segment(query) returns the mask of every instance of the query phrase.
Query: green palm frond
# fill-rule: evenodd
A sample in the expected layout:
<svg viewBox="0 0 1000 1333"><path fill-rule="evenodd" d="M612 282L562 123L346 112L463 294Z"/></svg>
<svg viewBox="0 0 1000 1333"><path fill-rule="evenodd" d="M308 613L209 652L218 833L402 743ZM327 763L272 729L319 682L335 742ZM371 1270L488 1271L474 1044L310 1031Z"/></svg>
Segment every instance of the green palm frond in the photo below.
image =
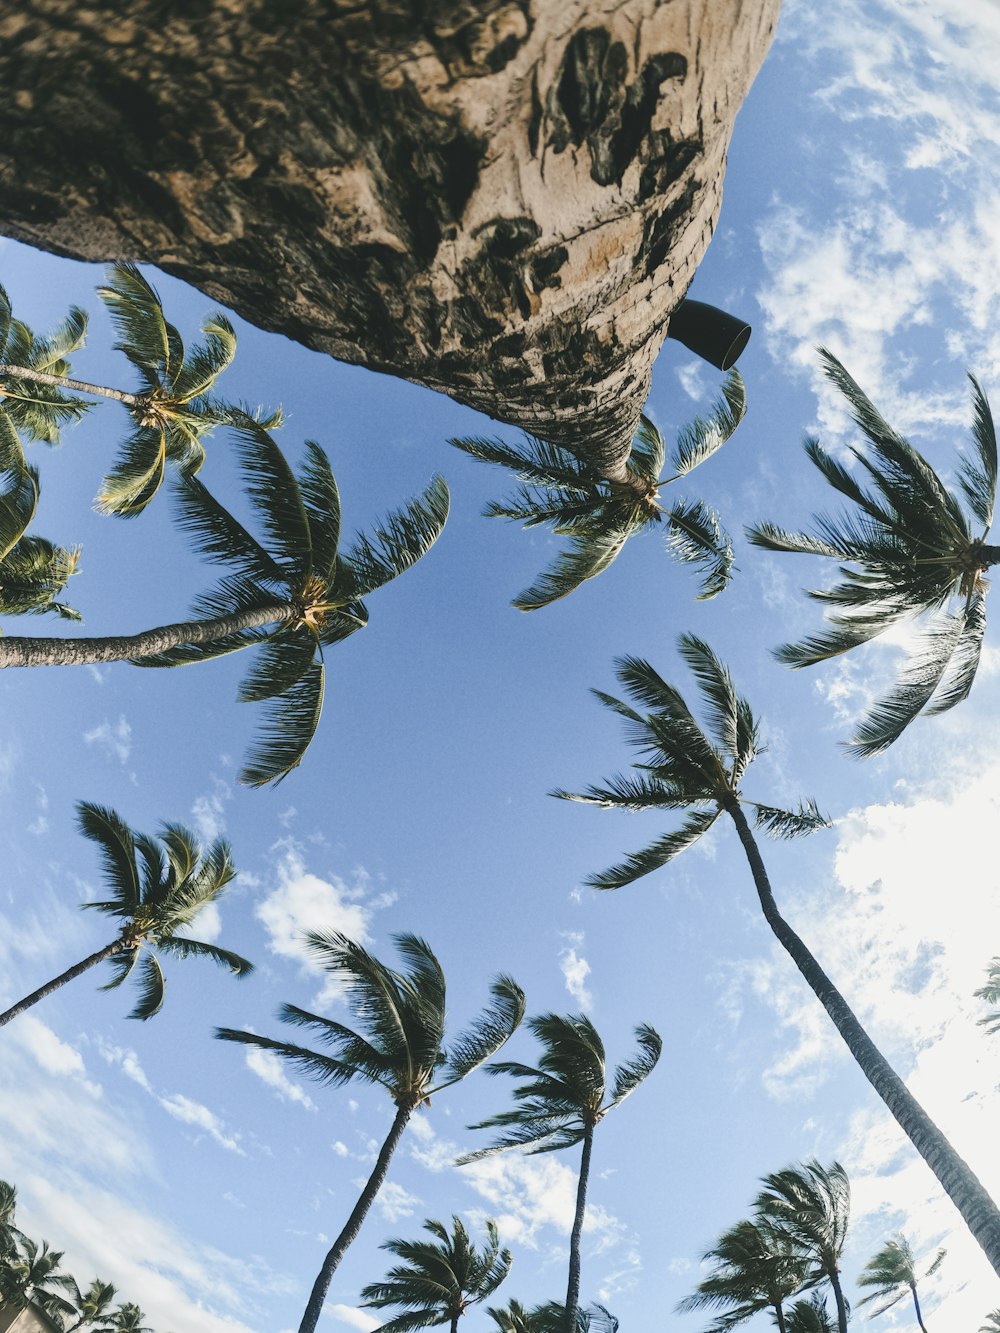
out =
<svg viewBox="0 0 1000 1333"><path fill-rule="evenodd" d="M442 531L449 512L450 497L447 485L441 476L435 476L422 495L375 525L372 538L361 533L343 557L346 584L352 599L365 596L406 571L428 551Z"/></svg>
<svg viewBox="0 0 1000 1333"><path fill-rule="evenodd" d="M717 808L706 811L697 811L689 816L680 828L664 835L646 847L627 856L624 861L604 871L588 877L585 882L596 889L611 890L623 887L648 874L660 869L693 844L708 831L720 813Z"/></svg>
<svg viewBox="0 0 1000 1333"><path fill-rule="evenodd" d="M655 1067L662 1053L662 1040L658 1033L648 1024L641 1024L635 1028L635 1033L640 1049L639 1053L630 1060L618 1066L615 1071L611 1096L613 1105L618 1105L640 1085Z"/></svg>
<svg viewBox="0 0 1000 1333"><path fill-rule="evenodd" d="M748 1220L742 1220L722 1234L717 1242L702 1255L703 1262L712 1263L712 1268L693 1293L680 1302L677 1308L681 1313L709 1309L720 1312L709 1327L717 1333L726 1333L765 1309L777 1310L801 1285L805 1271L805 1261L798 1250L768 1228Z"/></svg>
<svg viewBox="0 0 1000 1333"><path fill-rule="evenodd" d="M155 954L146 951L139 964L138 986L139 994L134 1008L127 1016L127 1018L145 1021L159 1013L165 999L165 978Z"/></svg>
<svg viewBox="0 0 1000 1333"><path fill-rule="evenodd" d="M321 1085L333 1087L342 1086L351 1080L359 1071L354 1067L334 1058L294 1044L279 1041L251 1032L226 1028L216 1028L213 1035L218 1039L271 1051L281 1056L304 1074Z"/></svg>
<svg viewBox="0 0 1000 1333"><path fill-rule="evenodd" d="M745 415L747 406L745 385L738 371L730 370L722 388L722 399L715 403L707 420L696 418L679 432L672 461L675 478L686 475L715 453L733 434Z"/></svg>
<svg viewBox="0 0 1000 1333"><path fill-rule="evenodd" d="M99 512L124 517L135 517L143 511L163 483L167 459L166 440L163 432L154 428L140 427L121 446L117 463L103 480L94 505Z"/></svg>
<svg viewBox="0 0 1000 1333"><path fill-rule="evenodd" d="M126 948L119 952L114 954L107 960L112 972L112 979L99 988L103 991L116 989L128 980L141 956L139 947L134 948Z"/></svg>
<svg viewBox="0 0 1000 1333"><path fill-rule="evenodd" d="M524 993L514 980L507 976L498 976L491 984L492 1003L469 1027L450 1042L447 1048L445 1061L438 1071L438 1076L446 1081L437 1083L435 1092L467 1076L492 1056L503 1046L519 1025L524 1015L525 1003Z"/></svg>
<svg viewBox="0 0 1000 1333"><path fill-rule="evenodd" d="M632 531L615 527L604 533L589 531L587 535L574 538L569 549L558 556L553 566L540 574L534 583L517 595L512 604L517 610L528 611L545 606L568 595L579 587L583 582L600 574L618 557Z"/></svg>
<svg viewBox="0 0 1000 1333"><path fill-rule="evenodd" d="M994 1006L1000 1005L1000 957L993 957L987 973L988 977L988 983L974 992L975 997L981 999ZM1000 1031L1000 1008L977 1020L978 1025L985 1028L987 1034L992 1035Z"/></svg>
<svg viewBox="0 0 1000 1333"><path fill-rule="evenodd" d="M679 652L693 674L700 689L711 727L716 741L727 754L735 759L740 747L740 723L737 693L729 670L721 663L707 643L694 635L685 633L679 639Z"/></svg>
<svg viewBox="0 0 1000 1333"><path fill-rule="evenodd" d="M70 373L69 356L85 344L87 315L77 307L72 307L63 323L48 337L38 337L22 322L13 318L8 295L0 285L0 364L65 377ZM87 400L66 394L57 387L20 379L13 372L0 376L0 416L28 440L55 444L59 442L61 427L78 421L92 405Z"/></svg>
<svg viewBox="0 0 1000 1333"><path fill-rule="evenodd" d="M312 664L317 650L317 641L314 635L304 629L280 632L269 637L256 654L254 663L240 684L238 697L241 702L265 701L283 695L299 682Z"/></svg>
<svg viewBox="0 0 1000 1333"><path fill-rule="evenodd" d="M0 468L0 563L6 558L22 538L37 509L39 494L39 475L37 469L25 466ZM0 439L4 433L0 421Z"/></svg>
<svg viewBox="0 0 1000 1333"><path fill-rule="evenodd" d="M296 681L268 700L264 720L239 777L243 784L256 787L278 783L300 764L317 729L322 711L325 688L325 669L322 661L313 661Z"/></svg>
<svg viewBox="0 0 1000 1333"><path fill-rule="evenodd" d="M241 462L245 488L257 518L266 535L268 548L275 562L283 567L286 578L302 579L313 573L312 534L301 489L289 464L269 433L253 419L240 417L233 422L237 452Z"/></svg>
<svg viewBox="0 0 1000 1333"><path fill-rule="evenodd" d="M59 547L43 538L29 535L23 537L0 563L0 615L37 614L52 612L64 619L78 621L82 618L78 611L56 599L77 569L79 550Z"/></svg>
<svg viewBox="0 0 1000 1333"><path fill-rule="evenodd" d="M97 292L107 307L120 340L116 346L141 372L148 388L155 387L175 373L183 359L183 348L176 330L166 322L160 297L133 263L115 263L109 270L107 284L97 288Z"/></svg>
<svg viewBox="0 0 1000 1333"><path fill-rule="evenodd" d="M519 447L497 439L473 438L451 438L448 443L481 461L507 468L527 483L548 488L578 490L591 488L597 480L591 468L563 447L526 435Z"/></svg>
<svg viewBox="0 0 1000 1333"><path fill-rule="evenodd" d="M683 562L702 567L702 588L697 600L708 600L720 594L727 587L732 575L734 556L731 539L720 525L717 515L699 500L680 500L663 512L669 529L666 535L667 545L675 557Z"/></svg>
<svg viewBox="0 0 1000 1333"><path fill-rule="evenodd" d="M88 802L80 802L77 807L78 823L82 834L98 845L103 871L114 892L114 901L120 905L120 915L130 916L136 911L141 899L141 887L135 860L135 836L123 819L113 809Z"/></svg>
<svg viewBox="0 0 1000 1333"><path fill-rule="evenodd" d="M249 975L255 968L250 961L235 953L215 945L181 936L172 935L158 938L158 947L165 953L182 959L192 957L204 957L227 969L235 975L241 977Z"/></svg>
<svg viewBox="0 0 1000 1333"><path fill-rule="evenodd" d="M821 813L812 799L799 804L796 810L790 811L753 802L746 802L754 809L756 827L763 829L772 837L786 840L806 835L819 829L832 827L830 820Z"/></svg>

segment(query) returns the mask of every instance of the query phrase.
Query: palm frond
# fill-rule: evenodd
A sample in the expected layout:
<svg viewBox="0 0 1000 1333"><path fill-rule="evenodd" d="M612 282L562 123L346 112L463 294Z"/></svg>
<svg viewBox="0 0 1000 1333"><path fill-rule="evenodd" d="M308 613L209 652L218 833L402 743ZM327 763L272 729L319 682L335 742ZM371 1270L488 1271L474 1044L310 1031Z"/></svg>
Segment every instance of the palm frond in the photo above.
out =
<svg viewBox="0 0 1000 1333"><path fill-rule="evenodd" d="M306 441L306 458L299 469L299 484L308 517L312 540L314 565L322 578L331 583L334 578L340 538L341 506L339 491L326 453L314 441Z"/></svg>
<svg viewBox="0 0 1000 1333"><path fill-rule="evenodd" d="M452 438L448 443L481 461L504 467L512 471L525 482L546 487L578 489L592 487L599 479L591 467L564 448L527 435L519 447L497 439L487 439L482 437Z"/></svg>
<svg viewBox="0 0 1000 1333"><path fill-rule="evenodd" d="M736 759L739 747L739 699L729 670L721 663L708 644L693 634L684 633L679 640L679 652L694 675L701 691L715 739L726 753Z"/></svg>
<svg viewBox="0 0 1000 1333"><path fill-rule="evenodd" d="M585 882L592 887L603 890L609 890L621 888L650 873L661 868L700 838L712 825L719 816L719 808L707 811L695 811L678 829L663 836L639 851L628 855L624 861L598 874L588 877Z"/></svg>
<svg viewBox="0 0 1000 1333"><path fill-rule="evenodd" d="M98 845L103 870L113 889L117 906L115 914L131 915L141 902L141 889L135 859L135 840L130 828L113 809L82 801L77 804L78 823L82 834Z"/></svg>
<svg viewBox="0 0 1000 1333"><path fill-rule="evenodd" d="M36 468L26 466L0 470L0 563L4 560L21 540L36 511L39 497L39 475ZM4 434L0 422L0 438ZM0 573L0 587L2 587L2 573Z"/></svg>
<svg viewBox="0 0 1000 1333"><path fill-rule="evenodd" d="M723 397L715 403L707 420L696 418L679 432L672 461L675 477L683 477L717 451L733 434L745 415L747 403L744 383L738 371L730 370L722 388Z"/></svg>
<svg viewBox="0 0 1000 1333"><path fill-rule="evenodd" d="M170 377L177 349L176 332L166 322L159 296L134 264L119 262L109 268L107 284L97 288L98 294L106 304L121 341L115 345L143 374L147 385Z"/></svg>
<svg viewBox="0 0 1000 1333"><path fill-rule="evenodd" d="M161 429L140 427L121 445L118 459L113 468L104 478L94 504L99 512L124 517L135 517L145 509L163 483L167 456L165 437Z"/></svg>
<svg viewBox="0 0 1000 1333"><path fill-rule="evenodd" d="M839 559L851 559L854 555L853 549L848 549L844 543L838 543L808 534L792 532L769 522L762 522L745 528L746 535L751 544L764 549L779 552L787 552L827 556Z"/></svg>
<svg viewBox="0 0 1000 1333"><path fill-rule="evenodd" d="M217 1039L250 1046L276 1053L302 1072L322 1085L334 1087L348 1083L357 1073L356 1069L336 1059L297 1045L276 1040L251 1032L226 1028L216 1028L214 1034Z"/></svg>
<svg viewBox="0 0 1000 1333"><path fill-rule="evenodd" d="M715 597L727 587L731 577L734 555L730 537L721 527L717 515L699 500L680 500L664 512L668 527L666 540L673 555L679 560L702 567L702 588L697 600L706 600Z"/></svg>
<svg viewBox="0 0 1000 1333"><path fill-rule="evenodd" d="M240 978L249 975L254 969L254 963L231 951L218 946L182 936L171 935L158 937L157 946L165 953L172 954L180 958L199 957L207 958L226 968Z"/></svg>
<svg viewBox="0 0 1000 1333"><path fill-rule="evenodd" d="M434 1092L465 1077L492 1056L504 1045L519 1025L524 1015L525 1003L524 993L514 980L507 976L499 976L492 981L490 989L494 1001L468 1028L449 1043L445 1061L437 1073L446 1081L437 1085Z"/></svg>
<svg viewBox="0 0 1000 1333"><path fill-rule="evenodd" d="M374 527L372 538L360 534L343 558L343 564L348 575L349 595L353 598L363 597L406 571L427 552L440 534L448 516L450 497L447 485L441 476L436 476L421 496L389 515Z"/></svg>
<svg viewBox="0 0 1000 1333"><path fill-rule="evenodd" d="M132 1019L146 1021L159 1012L165 1000L165 979L157 958L152 952L146 951L139 965L139 974L138 978L139 996L134 1008L126 1017Z"/></svg>
<svg viewBox="0 0 1000 1333"><path fill-rule="evenodd" d="M245 578L258 581L285 582L289 571L278 563L245 528L217 501L200 481L190 476L181 476L174 489L177 505L179 527L191 538L196 550L213 559L236 565Z"/></svg>
<svg viewBox="0 0 1000 1333"><path fill-rule="evenodd" d="M962 613L958 641L948 663L946 672L930 701L923 711L928 716L942 714L966 699L971 690L980 662L986 622L985 588L981 586L972 593Z"/></svg>
<svg viewBox="0 0 1000 1333"><path fill-rule="evenodd" d="M985 532L992 526L997 483L997 443L994 423L987 399L975 377L970 374L973 397L973 439L976 449L975 462L963 455L960 467L959 480L961 488L972 511L982 524Z"/></svg>
<svg viewBox="0 0 1000 1333"><path fill-rule="evenodd" d="M301 489L288 462L268 431L251 418L242 414L234 414L231 422L249 497L267 537L272 558L284 568L286 578L304 579L313 571L311 531Z"/></svg>
<svg viewBox="0 0 1000 1333"><path fill-rule="evenodd" d="M186 403L199 398L211 389L219 375L229 366L235 356L237 341L235 332L229 320L219 311L203 322L202 330L206 336L205 344L190 350L172 381L173 395L179 402Z"/></svg>
<svg viewBox="0 0 1000 1333"><path fill-rule="evenodd" d="M976 998L982 999L995 1006L1000 1005L1000 957L994 957L987 972L988 980L986 985L973 992ZM978 1025L985 1028L988 1035L992 1035L1000 1031L1000 1007L976 1021Z"/></svg>
<svg viewBox="0 0 1000 1333"><path fill-rule="evenodd" d="M662 1052L662 1038L649 1024L640 1024L634 1031L640 1047L639 1053L630 1060L618 1066L615 1071L612 1090L612 1104L617 1105L635 1090L655 1068Z"/></svg>
<svg viewBox="0 0 1000 1333"><path fill-rule="evenodd" d="M653 486L658 483L663 469L665 454L665 445L661 434L652 421L644 415L640 417L640 423L632 442L628 463L629 469Z"/></svg>
<svg viewBox="0 0 1000 1333"><path fill-rule="evenodd" d="M668 809L683 808L702 798L701 792L668 783L661 779L642 776L635 778L615 774L604 787L590 786L582 793L573 793L559 789L551 790L548 795L560 799L635 812L651 809Z"/></svg>
<svg viewBox="0 0 1000 1333"><path fill-rule="evenodd" d="M241 783L254 787L278 783L301 762L318 726L323 706L324 690L324 669L322 661L314 661L294 684L272 699L267 706L264 721L240 775Z"/></svg>
<svg viewBox="0 0 1000 1333"><path fill-rule="evenodd" d="M517 610L528 611L543 607L570 594L585 581L602 573L617 558L633 530L616 526L605 532L591 532L573 538L570 549L560 553L552 567L540 574L534 583L515 597L512 604Z"/></svg>
<svg viewBox="0 0 1000 1333"><path fill-rule="evenodd" d="M128 979L142 955L141 949L136 947L124 949L111 955L106 961L112 969L113 975L111 980L100 987L101 991L106 991L118 988Z"/></svg>
<svg viewBox="0 0 1000 1333"><path fill-rule="evenodd" d="M790 811L754 802L746 802L755 810L755 826L763 829L772 837L785 840L807 835L819 829L831 827L831 821L821 813L812 799L801 802L796 810Z"/></svg>
<svg viewBox="0 0 1000 1333"><path fill-rule="evenodd" d="M265 701L283 695L300 681L313 663L318 647L316 637L306 629L280 631L265 641L255 655L254 663L240 685L238 697L241 702Z"/></svg>

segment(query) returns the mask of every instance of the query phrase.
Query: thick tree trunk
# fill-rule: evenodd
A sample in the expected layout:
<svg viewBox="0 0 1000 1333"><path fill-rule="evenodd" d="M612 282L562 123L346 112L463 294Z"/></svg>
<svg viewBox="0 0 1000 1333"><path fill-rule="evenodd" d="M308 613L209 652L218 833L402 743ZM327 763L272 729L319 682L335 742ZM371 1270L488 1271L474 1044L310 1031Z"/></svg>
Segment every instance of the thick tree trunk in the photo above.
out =
<svg viewBox="0 0 1000 1333"><path fill-rule="evenodd" d="M575 1213L570 1242L568 1283L565 1310L564 1333L576 1333L581 1279L581 1243L586 1207L586 1201L593 1142L594 1127L589 1125L584 1136L578 1184Z"/></svg>
<svg viewBox="0 0 1000 1333"><path fill-rule="evenodd" d="M314 1333L331 1280L347 1249L357 1236L364 1220L385 1178L391 1158L414 1108L405 1105L398 1108L389 1132L383 1144L375 1166L347 1222L328 1253L314 1284L297 1333Z"/></svg>
<svg viewBox="0 0 1000 1333"><path fill-rule="evenodd" d="M763 913L772 930L826 1010L861 1069L916 1150L927 1163L945 1192L952 1200L996 1272L1000 1275L1000 1210L979 1180L922 1108L869 1037L852 1010L806 946L778 912L763 863L749 824L735 796L724 805L734 822L752 872Z"/></svg>
<svg viewBox="0 0 1000 1333"><path fill-rule="evenodd" d="M74 665L135 660L149 657L181 645L205 643L245 630L289 619L295 614L295 608L288 602L280 602L252 611L239 612L212 620L181 622L151 629L132 636L79 637L69 638L0 636L0 668Z"/></svg>
<svg viewBox="0 0 1000 1333"><path fill-rule="evenodd" d="M44 249L83 259L148 261L185 279L255 323L344 360L420 382L544 438L573 446L612 478L621 478L656 353L714 231L733 120L773 36L779 0L304 0L291 8L261 0L174 5L155 0L13 0L0 21L0 231Z"/></svg>
<svg viewBox="0 0 1000 1333"><path fill-rule="evenodd" d="M122 949L123 945L121 939L116 939L71 967L0 1014L0 1027L4 1026L29 1008L69 982Z"/></svg>

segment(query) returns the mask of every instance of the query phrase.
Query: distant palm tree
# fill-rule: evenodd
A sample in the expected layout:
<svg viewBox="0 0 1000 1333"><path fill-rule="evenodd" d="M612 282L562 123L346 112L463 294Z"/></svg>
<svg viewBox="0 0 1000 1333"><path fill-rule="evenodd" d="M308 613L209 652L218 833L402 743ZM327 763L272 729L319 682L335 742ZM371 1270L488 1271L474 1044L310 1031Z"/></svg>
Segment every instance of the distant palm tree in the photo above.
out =
<svg viewBox="0 0 1000 1333"><path fill-rule="evenodd" d="M240 699L269 703L261 737L240 776L244 783L255 786L278 781L300 763L319 723L325 687L324 651L367 624L367 610L362 599L414 565L436 540L448 516L449 492L442 478L436 477L422 496L377 523L372 537L358 535L346 553L340 550L341 509L339 492L325 452L312 441L306 444L306 457L297 478L266 429L246 415L234 427L251 503L266 535L263 544L219 504L195 477L182 477L178 489L182 524L201 552L234 568L234 573L194 602L195 620L160 627L134 636L73 639L0 637L0 666L73 665L127 660L139 666L170 667L198 663L248 647L260 649L256 663L241 686Z"/></svg>
<svg viewBox="0 0 1000 1333"><path fill-rule="evenodd" d="M617 889L663 866L707 832L723 811L732 819L749 864L765 920L827 1012L866 1077L954 1203L996 1271L1000 1274L1000 1211L983 1186L892 1069L810 950L779 913L765 868L743 807L752 808L756 825L774 837L795 837L828 824L811 800L790 811L746 799L741 782L760 747L758 725L747 700L737 694L730 674L704 641L687 634L680 639L680 652L694 673L704 696L711 737L698 724L679 691L662 679L646 661L620 658L618 674L632 700L650 710L646 715L612 696L596 691L597 697L624 718L641 757L636 777L615 776L603 787L589 787L585 793L552 792L557 797L625 811L693 809L683 825L586 882L599 889Z"/></svg>
<svg viewBox="0 0 1000 1333"><path fill-rule="evenodd" d="M78 1288L74 1291L73 1298L77 1316L74 1321L65 1325L64 1333L72 1333L82 1327L94 1328L94 1333L106 1333L114 1326L109 1322L112 1316L111 1306L118 1292L112 1283L94 1278L85 1292L80 1292Z"/></svg>
<svg viewBox="0 0 1000 1333"><path fill-rule="evenodd" d="M154 1333L153 1329L145 1325L144 1321L146 1316L137 1304L125 1302L112 1312L108 1321L108 1327L109 1333Z"/></svg>
<svg viewBox="0 0 1000 1333"><path fill-rule="evenodd" d="M839 1277L839 1261L846 1240L850 1216L850 1182L844 1169L837 1161L825 1168L816 1159L763 1177L764 1190L757 1195L754 1206L757 1219L808 1260L801 1286L808 1288L828 1280L833 1291L837 1312L839 1333L847 1333L849 1310Z"/></svg>
<svg viewBox="0 0 1000 1333"><path fill-rule="evenodd" d="M67 384L70 367L67 358L84 344L87 325L87 314L77 307L71 307L68 316L52 335L46 338L36 336L26 324L14 318L7 292L0 285L0 433L10 427L30 440L54 444L59 442L61 426L77 422L93 405L88 400L66 395L59 386ZM24 386L32 384L30 392Z"/></svg>
<svg viewBox="0 0 1000 1333"><path fill-rule="evenodd" d="M708 1327L705 1333L726 1333L768 1308L773 1312L779 1333L787 1333L785 1303L801 1288L807 1265L798 1247L769 1228L744 1219L722 1234L716 1244L701 1254L702 1262L713 1264L709 1274L701 1281L693 1294L685 1298L676 1308L681 1312L709 1309L721 1311Z"/></svg>
<svg viewBox="0 0 1000 1333"><path fill-rule="evenodd" d="M156 952L179 958L207 957L242 977L253 971L251 962L219 946L190 938L185 931L204 907L217 899L236 873L228 843L217 839L204 853L191 833L178 824L164 824L159 839L132 831L115 811L82 801L77 807L81 832L99 845L111 896L107 899L83 904L119 921L119 933L104 946L0 1014L0 1027L90 968L108 959L115 973L103 990L120 986L138 965L139 998L129 1017L145 1020L159 1012L164 1000L165 980Z"/></svg>
<svg viewBox="0 0 1000 1333"><path fill-rule="evenodd" d="M524 994L511 978L499 975L490 986L494 1001L478 1019L444 1048L446 986L441 966L426 942L410 933L393 938L409 969L399 973L374 958L360 944L337 932L308 932L304 938L311 953L340 984L362 1030L358 1032L335 1021L285 1003L278 1014L286 1022L313 1030L334 1053L330 1055L250 1032L225 1028L215 1029L218 1038L274 1052L323 1084L336 1087L356 1079L382 1087L390 1096L397 1110L372 1172L348 1220L327 1255L314 1284L298 1332L314 1333L332 1277L349 1245L353 1242L386 1176L391 1158L414 1110L430 1103L430 1098L465 1077L501 1048L519 1024L524 1012Z"/></svg>
<svg viewBox="0 0 1000 1333"><path fill-rule="evenodd" d="M974 995L978 998L982 999L995 1006L1000 1005L1000 957L994 957L988 970L988 983L975 991ZM984 1027L987 1033L991 1035L1000 1031L1000 1009L996 1009L977 1021L979 1025Z"/></svg>
<svg viewBox="0 0 1000 1333"><path fill-rule="evenodd" d="M47 1241L39 1244L18 1231L14 1238L14 1248L0 1258L0 1309L9 1308L20 1310L35 1303L53 1318L73 1313L75 1308L71 1299L62 1293L72 1292L75 1284L71 1276L61 1269L63 1252L50 1250Z"/></svg>
<svg viewBox="0 0 1000 1333"><path fill-rule="evenodd" d="M0 1180L0 1260L14 1252L16 1239L20 1234L15 1225L16 1199L16 1188L7 1181Z"/></svg>
<svg viewBox="0 0 1000 1333"><path fill-rule="evenodd" d="M985 1318L985 1322L980 1328L979 1333L1000 1333L1000 1307L989 1313Z"/></svg>
<svg viewBox="0 0 1000 1333"><path fill-rule="evenodd" d="M857 507L859 513L819 519L815 535L790 532L766 522L747 529L750 541L766 549L827 556L839 562L842 581L808 595L836 609L827 615L831 630L779 648L775 655L793 668L819 663L869 641L899 623L926 615L920 642L891 691L872 707L847 749L856 757L874 756L892 744L916 716L940 714L967 698L978 667L985 625L986 570L1000 560L1000 547L985 544L993 518L997 478L997 448L994 424L986 398L972 375L974 458L962 457L958 481L964 502L946 486L922 456L888 425L838 359L820 348L827 376L842 391L871 448L851 447L852 454L874 484L874 494L812 439L806 441L806 452L829 483Z"/></svg>
<svg viewBox="0 0 1000 1333"><path fill-rule="evenodd" d="M909 1293L912 1297L917 1321L923 1333L927 1333L923 1320L917 1292L917 1279L913 1253L905 1237L900 1235L887 1241L879 1251L869 1260L857 1281L859 1286L875 1288L860 1301L859 1306L876 1301L884 1302L870 1315L874 1319L894 1306ZM923 1277L929 1277L938 1269L947 1252L940 1248Z"/></svg>
<svg viewBox="0 0 1000 1333"><path fill-rule="evenodd" d="M488 1298L508 1276L512 1263L511 1251L500 1248L496 1225L492 1220L486 1221L487 1241L481 1252L472 1244L461 1220L455 1215L450 1232L439 1220L427 1219L423 1227L438 1241L389 1239L380 1246L402 1261L380 1282L370 1284L361 1289L362 1303L365 1307L381 1310L397 1305L405 1311L380 1325L381 1333L410 1333L414 1330L447 1324L451 1333L457 1333L459 1320L469 1308Z"/></svg>
<svg viewBox="0 0 1000 1333"><path fill-rule="evenodd" d="M625 481L612 481L568 448L528 436L520 447L494 439L460 438L449 441L470 456L511 469L526 483L509 500L487 504L484 514L521 521L526 527L549 525L556 534L570 538L570 546L534 584L514 599L514 607L526 611L545 606L575 590L582 582L603 572L614 561L630 536L664 522L669 550L679 559L703 567L702 599L721 593L729 581L733 555L730 539L720 528L717 517L700 500L679 500L671 507L660 504L659 488L683 477L715 452L734 432L746 411L745 387L737 371L731 371L725 382L722 398L707 420L696 419L680 432L668 477L661 477L665 459L665 444L654 424L644 417L632 445Z"/></svg>
<svg viewBox="0 0 1000 1333"><path fill-rule="evenodd" d="M492 1146L459 1157L459 1166L511 1148L522 1147L532 1154L582 1145L574 1220L571 1232L567 1296L563 1311L563 1333L573 1333L579 1299L581 1264L580 1249L595 1128L606 1115L632 1093L654 1068L662 1050L661 1038L650 1025L642 1024L635 1029L639 1053L615 1070L610 1091L607 1086L605 1049L597 1030L585 1015L562 1016L549 1012L527 1019L527 1026L543 1046L537 1067L510 1061L493 1062L485 1071L492 1075L506 1074L523 1081L513 1090L516 1106L469 1127L504 1129Z"/></svg>
<svg viewBox="0 0 1000 1333"><path fill-rule="evenodd" d="M818 1291L813 1291L811 1298L794 1301L787 1311L786 1320L787 1333L836 1333L827 1309L824 1295Z"/></svg>
<svg viewBox="0 0 1000 1333"><path fill-rule="evenodd" d="M557 1301L546 1302L529 1310L513 1298L506 1307L498 1308L488 1307L487 1312L492 1318L499 1333L562 1333L565 1325L565 1306ZM574 1333L618 1333L619 1320L603 1306L595 1303L588 1307L577 1307Z"/></svg>

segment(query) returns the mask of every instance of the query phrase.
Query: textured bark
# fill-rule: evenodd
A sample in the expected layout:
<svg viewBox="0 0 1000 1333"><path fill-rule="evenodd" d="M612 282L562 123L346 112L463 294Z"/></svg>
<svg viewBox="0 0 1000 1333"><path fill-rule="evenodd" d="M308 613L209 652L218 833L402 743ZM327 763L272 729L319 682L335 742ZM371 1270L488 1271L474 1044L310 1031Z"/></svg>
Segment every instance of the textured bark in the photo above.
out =
<svg viewBox="0 0 1000 1333"><path fill-rule="evenodd" d="M121 951L125 946L120 938L113 941L69 968L0 1014L0 1027L4 1026L29 1008L69 982L116 953Z"/></svg>
<svg viewBox="0 0 1000 1333"><path fill-rule="evenodd" d="M1000 1210L974 1173L939 1130L877 1048L845 1000L798 935L781 916L774 900L766 870L747 820L736 797L731 797L724 805L734 822L750 866L766 921L827 1012L863 1072L918 1153L923 1157L987 1256L996 1273L1000 1276Z"/></svg>
<svg viewBox="0 0 1000 1333"><path fill-rule="evenodd" d="M0 20L0 231L49 251L84 259L149 261L193 284L255 323L339 358L423 383L504 421L579 450L611 477L621 477L656 353L716 226L732 122L772 38L779 0L302 0L293 7L257 0L11 0Z"/></svg>
<svg viewBox="0 0 1000 1333"><path fill-rule="evenodd" d="M314 1333L331 1280L347 1249L359 1233L364 1220L385 1179L391 1158L413 1111L413 1106L403 1105L398 1108L389 1132L382 1146L374 1168L347 1222L328 1253L314 1284L297 1333Z"/></svg>
<svg viewBox="0 0 1000 1333"><path fill-rule="evenodd" d="M181 645L207 643L245 629L255 628L289 619L296 613L291 603L281 602L252 611L239 612L212 620L181 622L155 628L130 636L81 637L71 638L0 636L0 667L76 665L135 660L155 655Z"/></svg>

